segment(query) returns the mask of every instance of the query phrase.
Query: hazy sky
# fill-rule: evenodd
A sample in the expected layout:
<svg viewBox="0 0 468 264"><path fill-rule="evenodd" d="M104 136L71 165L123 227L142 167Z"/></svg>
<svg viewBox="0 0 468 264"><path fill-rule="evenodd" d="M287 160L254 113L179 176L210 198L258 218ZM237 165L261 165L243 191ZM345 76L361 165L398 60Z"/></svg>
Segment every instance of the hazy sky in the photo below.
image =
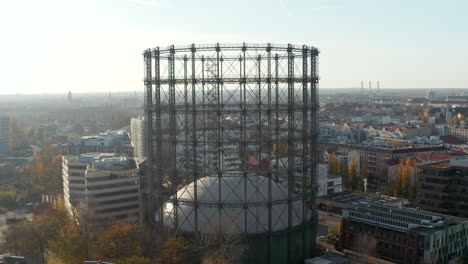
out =
<svg viewBox="0 0 468 264"><path fill-rule="evenodd" d="M274 0L266 1L244 0L226 1L216 0L66 0L0 0L0 94L21 93L52 93L104 91L142 91L143 64L142 51L146 48L173 44L243 42L260 42L304 44L316 46L320 49L320 87L327 88L359 87L361 80L380 80L381 88L468 88L468 0Z"/></svg>

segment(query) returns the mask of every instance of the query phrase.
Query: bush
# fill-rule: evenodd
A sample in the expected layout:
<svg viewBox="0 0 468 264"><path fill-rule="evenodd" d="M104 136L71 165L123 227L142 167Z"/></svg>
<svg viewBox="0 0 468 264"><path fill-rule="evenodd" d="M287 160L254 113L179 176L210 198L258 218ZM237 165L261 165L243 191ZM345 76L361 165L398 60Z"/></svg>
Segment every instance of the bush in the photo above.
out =
<svg viewBox="0 0 468 264"><path fill-rule="evenodd" d="M16 206L16 190L14 187L10 186L7 186L0 188L0 207L3 207L4 209L8 209L10 210L15 208Z"/></svg>
<svg viewBox="0 0 468 264"><path fill-rule="evenodd" d="M0 207L0 214L3 214L9 212L9 210L3 207Z"/></svg>

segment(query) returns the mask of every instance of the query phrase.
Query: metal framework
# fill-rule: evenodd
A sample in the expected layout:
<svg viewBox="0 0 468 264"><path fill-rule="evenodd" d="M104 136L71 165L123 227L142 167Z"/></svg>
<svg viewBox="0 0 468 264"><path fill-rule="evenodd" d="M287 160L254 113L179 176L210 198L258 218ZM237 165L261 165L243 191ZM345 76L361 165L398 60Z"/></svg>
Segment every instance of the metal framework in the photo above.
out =
<svg viewBox="0 0 468 264"><path fill-rule="evenodd" d="M191 45L149 49L144 51L145 73L145 106L148 134L148 186L149 200L154 211L156 224L168 226L177 231L190 217L177 208L181 206L192 206L190 225L195 233L204 231L199 224L202 215L201 206L218 208L219 216L203 216L206 224L206 218L219 218L223 209L235 207L245 209L245 233L248 233L247 212L251 206L267 208L266 223L264 235L268 237L268 251L272 251L272 239L278 215L283 214L287 218L286 232L288 239L288 259L293 258L291 231L299 227L293 223L299 217L301 225L313 223L314 229L311 236L307 231L302 233L303 251L306 256L306 244L314 246L316 220L315 205L318 121L318 48L303 45L237 44ZM268 187L265 199L251 199L247 194L247 183L254 178L258 181L253 175L261 175ZM228 177L235 177L245 184L245 191L238 193L238 188L223 188L221 183ZM180 198L178 190L191 183L190 199ZM198 186L204 184L203 177L216 177L218 182L215 189L210 186ZM200 192L212 192L213 201L199 200ZM171 218L164 218L166 199L171 202ZM241 195L245 197L238 197L237 202L226 202L222 197ZM275 198L278 190L284 190L284 198ZM282 212L274 211L280 205L287 209ZM293 204L301 200L301 211ZM264 184L255 183L248 186L259 186ZM225 232L220 224L219 231ZM266 263L273 262L269 258ZM285 187L279 189L273 186Z"/></svg>

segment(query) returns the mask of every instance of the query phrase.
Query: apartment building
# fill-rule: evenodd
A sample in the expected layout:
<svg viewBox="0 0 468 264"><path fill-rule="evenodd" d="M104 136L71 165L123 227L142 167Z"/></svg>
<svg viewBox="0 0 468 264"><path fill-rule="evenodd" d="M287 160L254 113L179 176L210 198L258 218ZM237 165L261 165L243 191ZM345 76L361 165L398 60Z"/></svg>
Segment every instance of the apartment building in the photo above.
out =
<svg viewBox="0 0 468 264"><path fill-rule="evenodd" d="M390 160L398 159L398 160L415 157L422 153L426 153L441 152L446 150L446 146L431 146L409 147L388 147L370 146L351 144L328 143L326 146L330 148L334 148L338 151L343 152L357 151L359 158L360 166L362 168L367 166L368 174L368 188L371 190L379 190L379 186L385 186L388 182L388 166L383 166Z"/></svg>
<svg viewBox="0 0 468 264"><path fill-rule="evenodd" d="M468 141L468 127L449 126L445 128L445 135L448 135L453 136L461 140Z"/></svg>

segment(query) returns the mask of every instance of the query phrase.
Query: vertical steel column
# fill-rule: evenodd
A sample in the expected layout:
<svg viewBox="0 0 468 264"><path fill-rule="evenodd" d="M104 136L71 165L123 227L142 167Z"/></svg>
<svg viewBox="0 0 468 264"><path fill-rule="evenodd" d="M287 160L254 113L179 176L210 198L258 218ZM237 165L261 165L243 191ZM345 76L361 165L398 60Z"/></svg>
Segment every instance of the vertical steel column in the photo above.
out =
<svg viewBox="0 0 468 264"><path fill-rule="evenodd" d="M263 132L262 125L263 127L262 118L262 88L261 77L262 79L261 70L261 55L258 55L257 60L258 65L257 72L258 70L257 78L258 92L257 96L258 98L256 111L258 112L257 115L258 122L257 133L257 151L256 155L258 159L258 171L263 175L262 160L262 156ZM255 185L257 196L257 200L258 198L259 188L260 184L257 176L256 179L256 185ZM259 213L257 206L255 212L257 218L254 225L258 225L258 221Z"/></svg>
<svg viewBox="0 0 468 264"><path fill-rule="evenodd" d="M257 141L258 146L257 153L259 164L259 170L263 172L261 167L262 161L262 124L262 91L262 56L258 55L257 60L258 65L257 70L258 71L257 78L258 91L257 94L258 98L257 103L257 117L258 121L257 134Z"/></svg>
<svg viewBox="0 0 468 264"><path fill-rule="evenodd" d="M173 211L175 227L176 231L178 228L178 204L177 187L178 183L177 174L177 138L176 115L176 103L175 96L176 92L175 61L175 51L174 46L171 46L168 60L169 82L169 137L170 147L169 156L171 160L170 165L169 171L171 182L171 192L173 199Z"/></svg>
<svg viewBox="0 0 468 264"><path fill-rule="evenodd" d="M262 114L263 116L262 109L262 96L261 77L262 79L261 72L261 57L262 56L258 55L257 60L258 66L257 70L258 72L257 76L258 94L257 93L258 98L257 103L257 107L256 111L258 112L257 115L258 120L257 135L258 152L257 153L258 156L260 169L261 169L262 148Z"/></svg>
<svg viewBox="0 0 468 264"><path fill-rule="evenodd" d="M267 84L267 141L267 149L268 169L267 173L268 183L268 205L267 203L268 213L268 255L267 264L272 262L271 256L272 252L272 173L271 164L272 156L271 158L272 146L272 137L271 139L272 130L271 132L272 127L271 120L272 122L271 110L272 112L271 105L271 95L272 97L271 88L272 75L271 72L271 46L269 42L266 49L267 53L267 76L266 80Z"/></svg>
<svg viewBox="0 0 468 264"><path fill-rule="evenodd" d="M312 47L311 50L311 67L310 65L311 73L311 118L311 132L310 143L312 148L310 158L311 165L310 192L309 200L312 213L312 221L318 222L316 203L315 203L317 187L316 186L317 169L318 155L318 149L317 151L318 143L319 122L318 119L319 104L318 85L318 73L317 69L318 65L318 56L319 52L316 48ZM316 237L317 228L317 224L315 224L312 231L312 237ZM315 250L316 243L314 238L312 241L312 249Z"/></svg>
<svg viewBox="0 0 468 264"><path fill-rule="evenodd" d="M295 106L294 75L294 55L291 44L288 44L288 76L287 80L288 84L288 103L287 101L288 108L287 113L288 111L288 262L291 262L293 256L291 255L292 247L292 232L293 203L295 188L295 149L294 151L295 143L295 118L294 114L295 110Z"/></svg>
<svg viewBox="0 0 468 264"><path fill-rule="evenodd" d="M189 151L189 117L188 119L189 112L188 89L188 59L187 55L184 55L183 62L184 60L184 132L185 136L184 140L185 154L185 164L184 168L185 180L184 184L189 184L190 182L190 173L191 175L190 168L191 168L190 161L191 161Z"/></svg>
<svg viewBox="0 0 468 264"><path fill-rule="evenodd" d="M152 84L152 53L150 49L147 49L144 53L145 73L144 79L145 91L144 95L145 97L145 110L147 122L146 130L147 130L146 144L151 147L147 148L148 161L147 178L146 180L147 182L146 190L147 194L146 200L147 204L147 208L152 212L154 209L153 202L154 204L154 190L153 186L154 182L153 175L154 174L153 167L153 141L153 130L152 121L153 117Z"/></svg>
<svg viewBox="0 0 468 264"><path fill-rule="evenodd" d="M208 160L207 157L206 153L207 143L206 139L207 127L206 123L207 119L207 114L205 94L205 83L206 85L205 76L205 59L203 54L201 58L202 68L202 100L201 105L202 103L203 128L202 132L203 144L203 165L202 170L203 176L206 176L206 169Z"/></svg>
<svg viewBox="0 0 468 264"><path fill-rule="evenodd" d="M302 234L302 244L303 256L306 257L307 255L307 225L308 221L307 206L307 191L309 163L309 148L308 140L310 136L309 131L309 116L308 112L310 111L309 106L308 83L308 48L304 44L302 51L302 89L303 95L302 118L302 156L301 160L303 164L302 165L302 221L303 230L305 230Z"/></svg>
<svg viewBox="0 0 468 264"><path fill-rule="evenodd" d="M280 106L279 91L279 57L277 53L276 53L274 58L275 64L275 158L276 166L275 181L278 182L280 177L279 150L280 150L279 139L279 135L280 123L279 119L280 115L280 109L279 104Z"/></svg>
<svg viewBox="0 0 468 264"><path fill-rule="evenodd" d="M219 233L222 234L222 223L221 225L222 217L222 179L224 167L223 165L222 144L222 135L223 131L221 131L221 119L223 118L221 115L221 105L220 96L221 92L220 63L220 48L219 43L217 43L216 50L216 74L215 78L216 82L216 126L217 140L216 144L217 144L216 150L217 164L218 188L218 208L219 216L218 214Z"/></svg>
<svg viewBox="0 0 468 264"><path fill-rule="evenodd" d="M244 254L244 264L247 260L247 254L246 254L248 246L247 242L248 228L248 223L247 219L248 211L248 207L247 200L248 202L247 191L247 177L248 177L246 169L246 162L247 152L246 154L247 146L247 134L246 130L247 120L247 107L246 84L246 78L247 80L246 71L246 55L247 47L245 43L243 43L242 50L243 61L242 78L242 85L241 89L243 90L241 94L241 105L242 103L241 112L241 153L242 173L244 185L244 203L243 207L244 213L244 234L245 236L243 240Z"/></svg>
<svg viewBox="0 0 468 264"><path fill-rule="evenodd" d="M156 188L157 196L156 203L158 207L158 217L157 221L161 226L163 223L163 203L164 203L162 194L163 186L163 179L162 150L162 137L161 114L162 116L161 107L161 87L160 64L160 51L157 47L154 52L155 56L155 80L156 84L155 93L155 127L156 133L151 135L152 141L154 136L156 140L156 154L152 151L153 158L149 159L154 162L155 159L155 170L153 170L156 179L152 180L156 180ZM152 148L155 146L153 141L150 146Z"/></svg>
<svg viewBox="0 0 468 264"><path fill-rule="evenodd" d="M196 85L197 81L195 68L196 68L195 60L196 52L195 44L192 44L191 48L192 76L192 136L192 153L193 167L194 199L194 219L195 217L194 226L195 232L197 233L199 232L198 225L198 181L198 161L197 156L198 140L196 132L197 132L197 122L196 124L197 116L197 110L196 105L197 107L196 94Z"/></svg>

